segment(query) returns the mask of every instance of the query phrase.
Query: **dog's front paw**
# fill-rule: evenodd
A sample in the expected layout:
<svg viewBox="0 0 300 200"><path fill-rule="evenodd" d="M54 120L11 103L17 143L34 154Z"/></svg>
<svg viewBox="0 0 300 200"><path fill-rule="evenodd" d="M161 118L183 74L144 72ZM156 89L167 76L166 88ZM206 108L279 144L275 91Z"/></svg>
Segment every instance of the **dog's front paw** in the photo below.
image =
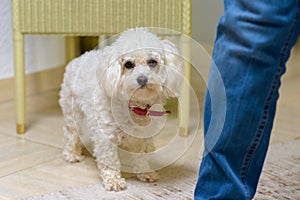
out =
<svg viewBox="0 0 300 200"><path fill-rule="evenodd" d="M98 164L100 169L100 174L103 181L104 188L109 191L118 191L126 189L126 184L125 179L121 177L121 173L120 171L106 166L102 166L101 164Z"/></svg>
<svg viewBox="0 0 300 200"><path fill-rule="evenodd" d="M109 191L120 191L126 189L126 182L124 178L119 178L115 177L113 178L109 178L104 181L103 182L104 188Z"/></svg>
<svg viewBox="0 0 300 200"><path fill-rule="evenodd" d="M82 155L72 154L68 152L65 152L65 150L62 154L65 161L72 163L78 162L82 161L84 157Z"/></svg>
<svg viewBox="0 0 300 200"><path fill-rule="evenodd" d="M146 182L154 182L158 180L159 178L158 174L155 172L150 172L148 173L141 173L137 174L137 178L141 181Z"/></svg>

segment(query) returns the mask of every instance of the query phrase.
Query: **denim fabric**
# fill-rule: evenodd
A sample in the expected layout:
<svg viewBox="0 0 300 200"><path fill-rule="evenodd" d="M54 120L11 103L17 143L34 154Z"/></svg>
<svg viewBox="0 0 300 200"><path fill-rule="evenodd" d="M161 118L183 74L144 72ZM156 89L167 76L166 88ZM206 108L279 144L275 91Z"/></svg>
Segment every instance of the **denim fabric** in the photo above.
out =
<svg viewBox="0 0 300 200"><path fill-rule="evenodd" d="M224 6L225 10L217 29L217 36L214 47L212 71L215 66L221 75L226 93L226 115L222 131L220 132L207 131L210 127L220 126L217 122L222 116L218 114L219 109L212 109L212 103L218 102L212 98L218 98L217 93L223 87L215 87L215 76L210 76L208 82L208 90L205 101L204 117L205 151L200 168L198 180L195 191L195 200L210 199L252 199L254 195L267 151L275 113L277 100L279 96L280 78L285 71L285 64L290 54L290 50L295 43L300 29L299 19L300 15L300 0L224 0ZM217 138L216 142L211 142L208 138ZM210 95L213 90L214 96ZM219 99L221 105L223 100Z"/></svg>

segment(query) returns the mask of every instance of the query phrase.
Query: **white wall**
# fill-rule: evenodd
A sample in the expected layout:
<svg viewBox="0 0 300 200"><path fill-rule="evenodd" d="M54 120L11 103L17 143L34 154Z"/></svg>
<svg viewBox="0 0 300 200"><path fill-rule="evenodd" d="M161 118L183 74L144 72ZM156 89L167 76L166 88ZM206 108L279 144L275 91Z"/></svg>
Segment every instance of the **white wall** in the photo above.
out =
<svg viewBox="0 0 300 200"><path fill-rule="evenodd" d="M65 40L63 37L55 36L37 36L29 35L25 37L25 59L26 73L31 73L54 67L63 66L65 62ZM13 77L13 48L12 29L11 6L11 0L0 0L0 79L3 79Z"/></svg>
<svg viewBox="0 0 300 200"><path fill-rule="evenodd" d="M25 37L25 59L26 73L31 73L54 67L63 66L65 62L65 41L63 37L55 36L34 36L30 35ZM197 40L201 44L207 46L212 46L215 36L216 27L218 20L222 13L222 0L193 0L193 38ZM13 49L12 30L11 7L11 0L0 0L0 79L3 79L13 77Z"/></svg>

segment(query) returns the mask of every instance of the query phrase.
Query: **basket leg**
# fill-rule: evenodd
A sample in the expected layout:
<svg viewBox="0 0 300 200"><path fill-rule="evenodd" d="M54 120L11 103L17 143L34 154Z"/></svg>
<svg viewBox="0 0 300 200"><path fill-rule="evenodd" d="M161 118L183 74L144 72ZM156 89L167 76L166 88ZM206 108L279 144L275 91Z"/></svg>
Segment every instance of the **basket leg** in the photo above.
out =
<svg viewBox="0 0 300 200"><path fill-rule="evenodd" d="M16 132L20 134L25 132L26 122L25 124L26 106L26 91L25 78L25 74L24 43L24 35L15 33L14 36L14 71L15 77L14 75L15 89L15 106L16 128Z"/></svg>
<svg viewBox="0 0 300 200"><path fill-rule="evenodd" d="M180 135L183 136L188 136L188 131L190 106L190 98L189 85L186 81L183 86L182 93L180 96L179 101L181 103L180 107L182 108L177 110L179 110L179 119ZM185 78L188 82L190 79L190 67L189 63L185 63Z"/></svg>
<svg viewBox="0 0 300 200"><path fill-rule="evenodd" d="M190 75L190 67L191 67L189 62L188 62L190 55L190 46L189 42L191 41L185 39L183 35L180 38L180 45L182 52L182 53L187 60L186 60L184 64L185 66L185 77L186 81L184 81L181 94L179 98L180 106L181 109L177 109L179 110L179 119L180 135L183 136L188 136L189 114L190 116Z"/></svg>
<svg viewBox="0 0 300 200"><path fill-rule="evenodd" d="M79 37L68 36L65 38L66 44L65 42L66 46L66 63L68 63L72 60L77 56L80 55L79 50Z"/></svg>

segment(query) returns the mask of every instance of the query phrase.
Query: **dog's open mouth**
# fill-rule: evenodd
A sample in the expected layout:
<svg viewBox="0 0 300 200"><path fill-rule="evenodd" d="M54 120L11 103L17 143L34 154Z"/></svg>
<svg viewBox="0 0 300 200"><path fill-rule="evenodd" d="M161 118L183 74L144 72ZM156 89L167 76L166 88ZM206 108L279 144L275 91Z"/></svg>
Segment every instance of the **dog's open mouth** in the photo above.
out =
<svg viewBox="0 0 300 200"><path fill-rule="evenodd" d="M128 105L130 111L137 115L142 116L160 116L167 115L171 113L172 112L168 110L166 111L156 111L151 109L152 105L148 104L144 105L139 105L135 103L130 102Z"/></svg>

